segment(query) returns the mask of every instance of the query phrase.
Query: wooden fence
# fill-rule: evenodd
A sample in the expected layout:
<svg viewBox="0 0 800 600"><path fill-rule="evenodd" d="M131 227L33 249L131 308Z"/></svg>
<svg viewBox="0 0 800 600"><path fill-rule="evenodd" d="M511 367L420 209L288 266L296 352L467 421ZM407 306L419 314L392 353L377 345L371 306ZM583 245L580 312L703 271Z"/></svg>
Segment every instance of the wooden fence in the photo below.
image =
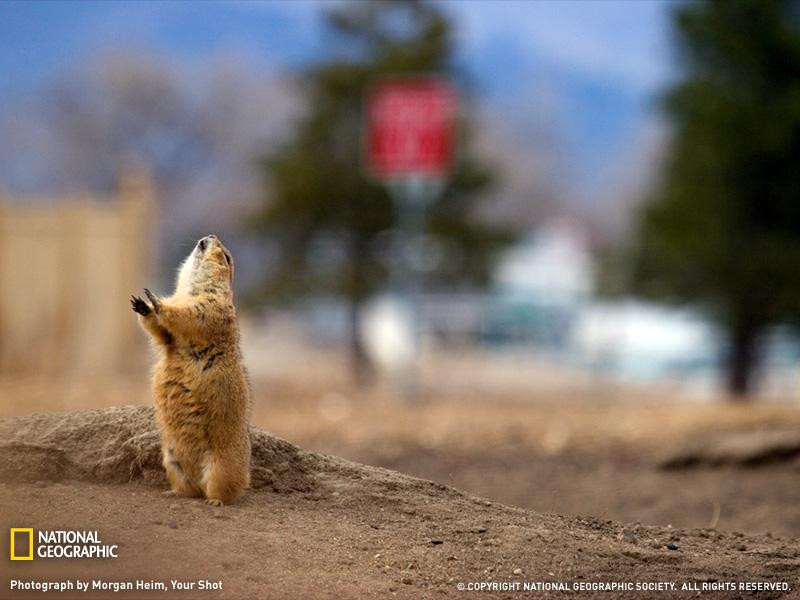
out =
<svg viewBox="0 0 800 600"><path fill-rule="evenodd" d="M128 302L128 297L146 283L153 259L153 243L155 196L149 177L143 172L128 171L121 177L117 193L111 199L86 196L55 198L19 198L0 195L0 372L40 374L46 376L106 374L140 367L143 340Z"/></svg>

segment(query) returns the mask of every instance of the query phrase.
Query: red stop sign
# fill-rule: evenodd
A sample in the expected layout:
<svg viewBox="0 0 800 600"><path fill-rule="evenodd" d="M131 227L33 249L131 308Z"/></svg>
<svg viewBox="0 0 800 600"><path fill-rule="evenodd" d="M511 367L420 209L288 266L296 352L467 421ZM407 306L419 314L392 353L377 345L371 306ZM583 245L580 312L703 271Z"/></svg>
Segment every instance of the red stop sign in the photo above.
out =
<svg viewBox="0 0 800 600"><path fill-rule="evenodd" d="M379 178L392 179L410 176L441 177L450 169L454 153L454 134L457 109L457 95L453 87L444 80L433 77L418 78L401 78L387 80L373 88L367 99L365 158L369 172Z"/></svg>

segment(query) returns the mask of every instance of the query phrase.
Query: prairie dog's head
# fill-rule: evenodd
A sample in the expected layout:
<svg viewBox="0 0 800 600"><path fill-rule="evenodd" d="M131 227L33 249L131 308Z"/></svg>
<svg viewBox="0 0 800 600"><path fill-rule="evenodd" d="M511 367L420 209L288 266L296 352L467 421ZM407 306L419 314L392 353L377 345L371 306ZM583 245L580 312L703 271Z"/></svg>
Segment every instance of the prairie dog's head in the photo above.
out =
<svg viewBox="0 0 800 600"><path fill-rule="evenodd" d="M234 271L234 264L232 255L223 245L215 235L208 235L198 241L193 250L183 263L179 271L175 294L188 295L196 295L200 293L218 293L232 295L232 286Z"/></svg>

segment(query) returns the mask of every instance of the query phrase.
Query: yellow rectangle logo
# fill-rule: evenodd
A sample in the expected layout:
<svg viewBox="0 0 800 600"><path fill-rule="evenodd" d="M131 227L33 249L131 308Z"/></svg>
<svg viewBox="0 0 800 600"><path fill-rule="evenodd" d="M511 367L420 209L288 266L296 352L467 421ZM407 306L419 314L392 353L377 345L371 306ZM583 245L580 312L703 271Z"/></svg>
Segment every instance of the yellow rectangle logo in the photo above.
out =
<svg viewBox="0 0 800 600"><path fill-rule="evenodd" d="M34 552L34 541L33 528L10 528L10 560L14 561L33 560ZM15 542L16 534L23 534L28 533L28 554L20 556L16 554Z"/></svg>

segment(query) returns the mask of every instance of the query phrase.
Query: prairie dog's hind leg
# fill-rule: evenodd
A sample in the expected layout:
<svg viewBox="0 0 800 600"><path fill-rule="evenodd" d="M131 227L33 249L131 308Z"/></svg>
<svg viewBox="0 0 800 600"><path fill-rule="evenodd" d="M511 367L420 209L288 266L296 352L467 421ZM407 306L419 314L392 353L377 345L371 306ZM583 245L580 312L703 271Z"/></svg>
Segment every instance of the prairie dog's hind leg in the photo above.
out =
<svg viewBox="0 0 800 600"><path fill-rule="evenodd" d="M203 470L201 485L206 504L214 506L219 506L232 503L240 497L247 485L247 473L241 474L234 463L228 465L220 456L213 456L208 458Z"/></svg>
<svg viewBox="0 0 800 600"><path fill-rule="evenodd" d="M197 497L203 494L188 480L182 468L172 453L168 448L164 448L164 455L163 464L171 489L162 494L166 496L189 497Z"/></svg>

